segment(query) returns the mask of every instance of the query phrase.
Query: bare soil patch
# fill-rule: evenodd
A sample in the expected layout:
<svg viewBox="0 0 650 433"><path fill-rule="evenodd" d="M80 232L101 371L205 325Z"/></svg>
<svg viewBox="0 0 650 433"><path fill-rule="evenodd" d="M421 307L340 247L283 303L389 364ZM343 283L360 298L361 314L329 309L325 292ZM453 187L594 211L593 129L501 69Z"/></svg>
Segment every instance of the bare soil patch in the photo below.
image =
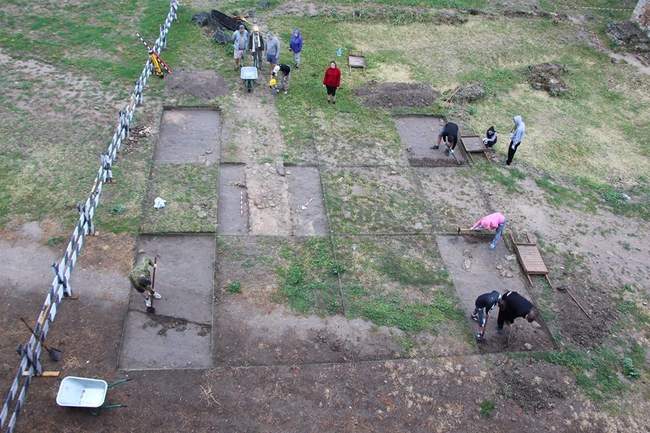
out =
<svg viewBox="0 0 650 433"><path fill-rule="evenodd" d="M221 128L220 115L218 111L211 109L177 108L166 108L163 112L158 143L156 147L155 158L156 163L195 163L210 164L216 162L219 156L219 140Z"/></svg>
<svg viewBox="0 0 650 433"><path fill-rule="evenodd" d="M403 117L396 117L395 121L400 138L405 149L408 160L411 166L422 167L457 166L467 163L467 157L462 150L460 146L456 146L455 153L457 160L452 156L445 153L446 147L443 143L437 149L433 148L437 142L437 138L445 123L443 118L431 116L405 116Z"/></svg>
<svg viewBox="0 0 650 433"><path fill-rule="evenodd" d="M148 236L139 238L139 249L149 257L158 257L155 284L155 290L162 295L162 299L154 301L155 314L146 313L143 298L139 293L132 291L128 313L125 324L120 361L120 367L126 369L161 368L188 368L207 367L211 365L211 340L213 289L214 283L215 241L212 236Z"/></svg>
<svg viewBox="0 0 650 433"><path fill-rule="evenodd" d="M317 167L297 166L292 166L287 169L287 175L289 182L289 203L291 208L292 230L292 235L301 236L326 235L329 233L326 213L320 179L319 169Z"/></svg>
<svg viewBox="0 0 650 433"><path fill-rule="evenodd" d="M244 165L230 164L221 164L220 169L217 232L221 234L234 235L247 234L249 226L248 193L246 185L245 170Z"/></svg>
<svg viewBox="0 0 650 433"><path fill-rule="evenodd" d="M196 70L192 71L180 70L174 70L173 74L168 75L164 81L167 94L170 96L192 96L204 101L208 101L220 96L223 96L229 93L229 87L225 79L214 71L208 70Z"/></svg>
<svg viewBox="0 0 650 433"><path fill-rule="evenodd" d="M508 290L514 290L535 303L526 288L515 257L506 247L502 239L495 250L487 249L491 237L464 236L438 236L437 241L442 257L453 279L455 288L472 328L476 329L476 325L468 318L474 309L474 303L477 297L483 293L497 290L502 293ZM478 345L481 352L538 350L553 349L553 343L550 336L545 329L535 323L530 324L523 319L516 320L509 330L504 328L504 335L497 335L496 328L498 312L496 308L491 314L486 330L486 340Z"/></svg>
<svg viewBox="0 0 650 433"><path fill-rule="evenodd" d="M353 93L360 98L366 106L377 108L387 108L389 109L402 107L419 108L431 106L439 96L439 93L426 84L416 83L391 82L383 83L372 81L371 82L356 89Z"/></svg>

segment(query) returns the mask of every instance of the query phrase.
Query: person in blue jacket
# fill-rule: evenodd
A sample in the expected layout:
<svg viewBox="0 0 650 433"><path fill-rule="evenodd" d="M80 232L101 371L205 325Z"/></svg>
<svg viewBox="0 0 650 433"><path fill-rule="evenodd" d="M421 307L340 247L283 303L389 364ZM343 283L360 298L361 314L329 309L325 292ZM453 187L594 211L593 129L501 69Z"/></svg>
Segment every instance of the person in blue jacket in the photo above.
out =
<svg viewBox="0 0 650 433"><path fill-rule="evenodd" d="M295 69L299 69L301 61L301 53L303 45L303 40L302 35L300 30L296 28L293 30L290 41L290 51L293 52L294 62Z"/></svg>

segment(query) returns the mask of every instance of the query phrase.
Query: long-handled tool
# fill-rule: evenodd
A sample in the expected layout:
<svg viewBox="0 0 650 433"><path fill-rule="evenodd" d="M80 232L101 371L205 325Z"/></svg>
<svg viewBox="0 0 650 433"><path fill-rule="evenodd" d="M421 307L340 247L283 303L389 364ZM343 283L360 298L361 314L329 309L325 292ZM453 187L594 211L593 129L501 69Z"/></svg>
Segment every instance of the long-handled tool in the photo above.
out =
<svg viewBox="0 0 650 433"><path fill-rule="evenodd" d="M155 314L154 299L155 301L155 281L157 265L157 255L156 257L155 255L154 260L152 275L152 279L150 300L151 306L147 307L147 313L150 313Z"/></svg>
<svg viewBox="0 0 650 433"><path fill-rule="evenodd" d="M445 141L445 144L447 148L448 154L451 155L457 164L460 165L462 164L460 160L457 157L455 153L453 148Z"/></svg>
<svg viewBox="0 0 650 433"><path fill-rule="evenodd" d="M171 74L172 72L171 68L164 62L160 56L147 42L138 32L136 34L147 50L154 69L154 73L159 77L164 78L163 68L167 73Z"/></svg>
<svg viewBox="0 0 650 433"><path fill-rule="evenodd" d="M43 341L42 345L46 350L51 360L55 362L59 362L62 356L62 351L56 348L52 348L47 346ZM22 316L20 319L23 323L36 338L40 338L30 326Z"/></svg>
<svg viewBox="0 0 650 433"><path fill-rule="evenodd" d="M566 292L586 316L587 318L591 319L590 315L588 313L585 309L580 303L574 296L569 288L565 286L559 286L555 288L561 292Z"/></svg>

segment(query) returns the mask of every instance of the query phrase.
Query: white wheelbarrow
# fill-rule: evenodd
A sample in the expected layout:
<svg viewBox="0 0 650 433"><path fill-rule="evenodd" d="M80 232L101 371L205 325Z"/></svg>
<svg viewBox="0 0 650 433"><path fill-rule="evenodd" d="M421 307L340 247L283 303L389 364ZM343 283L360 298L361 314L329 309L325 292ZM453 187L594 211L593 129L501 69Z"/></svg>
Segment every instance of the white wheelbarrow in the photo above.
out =
<svg viewBox="0 0 650 433"><path fill-rule="evenodd" d="M56 399L57 405L64 407L89 408L94 410L91 412L95 415L99 414L100 409L109 409L123 407L127 405L119 404L106 404L105 400L108 389L131 380L129 378L119 380L110 384L103 380L71 376L63 378L59 388Z"/></svg>
<svg viewBox="0 0 650 433"><path fill-rule="evenodd" d="M253 88L255 82L258 78L258 69L254 66L248 66L246 67L242 67L240 71L240 76L248 92L251 92Z"/></svg>

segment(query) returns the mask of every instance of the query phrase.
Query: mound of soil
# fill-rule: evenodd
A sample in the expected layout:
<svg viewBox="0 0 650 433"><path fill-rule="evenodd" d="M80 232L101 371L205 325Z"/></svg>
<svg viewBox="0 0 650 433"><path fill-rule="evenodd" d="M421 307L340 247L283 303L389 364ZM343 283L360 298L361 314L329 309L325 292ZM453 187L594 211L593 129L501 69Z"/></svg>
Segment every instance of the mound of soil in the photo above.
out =
<svg viewBox="0 0 650 433"><path fill-rule="evenodd" d="M451 99L454 102L459 103L463 103L472 102L480 99L484 97L486 93L484 88L481 83L472 83L458 89L454 94Z"/></svg>
<svg viewBox="0 0 650 433"><path fill-rule="evenodd" d="M168 75L165 80L166 86L166 92L170 95L186 96L188 95L207 100L228 94L228 87L226 81L219 75L215 72L210 70L194 71L175 70L172 74Z"/></svg>
<svg viewBox="0 0 650 433"><path fill-rule="evenodd" d="M426 107L432 105L439 96L439 93L429 86L424 84L416 83L399 83L395 82L379 83L372 81L367 84L355 90L354 92L356 96L360 97L365 105L371 107L387 108L400 107Z"/></svg>
<svg viewBox="0 0 650 433"><path fill-rule="evenodd" d="M627 20L626 21L612 22L607 25L607 34L615 43L625 49L625 50L640 53L650 53L650 38L646 32L641 29L637 23Z"/></svg>
<svg viewBox="0 0 650 433"><path fill-rule="evenodd" d="M537 90L544 90L553 96L558 96L568 91L569 89L565 82L561 79L561 75L567 72L566 66L553 63L542 63L544 64L533 65L528 67L528 79L532 87Z"/></svg>

